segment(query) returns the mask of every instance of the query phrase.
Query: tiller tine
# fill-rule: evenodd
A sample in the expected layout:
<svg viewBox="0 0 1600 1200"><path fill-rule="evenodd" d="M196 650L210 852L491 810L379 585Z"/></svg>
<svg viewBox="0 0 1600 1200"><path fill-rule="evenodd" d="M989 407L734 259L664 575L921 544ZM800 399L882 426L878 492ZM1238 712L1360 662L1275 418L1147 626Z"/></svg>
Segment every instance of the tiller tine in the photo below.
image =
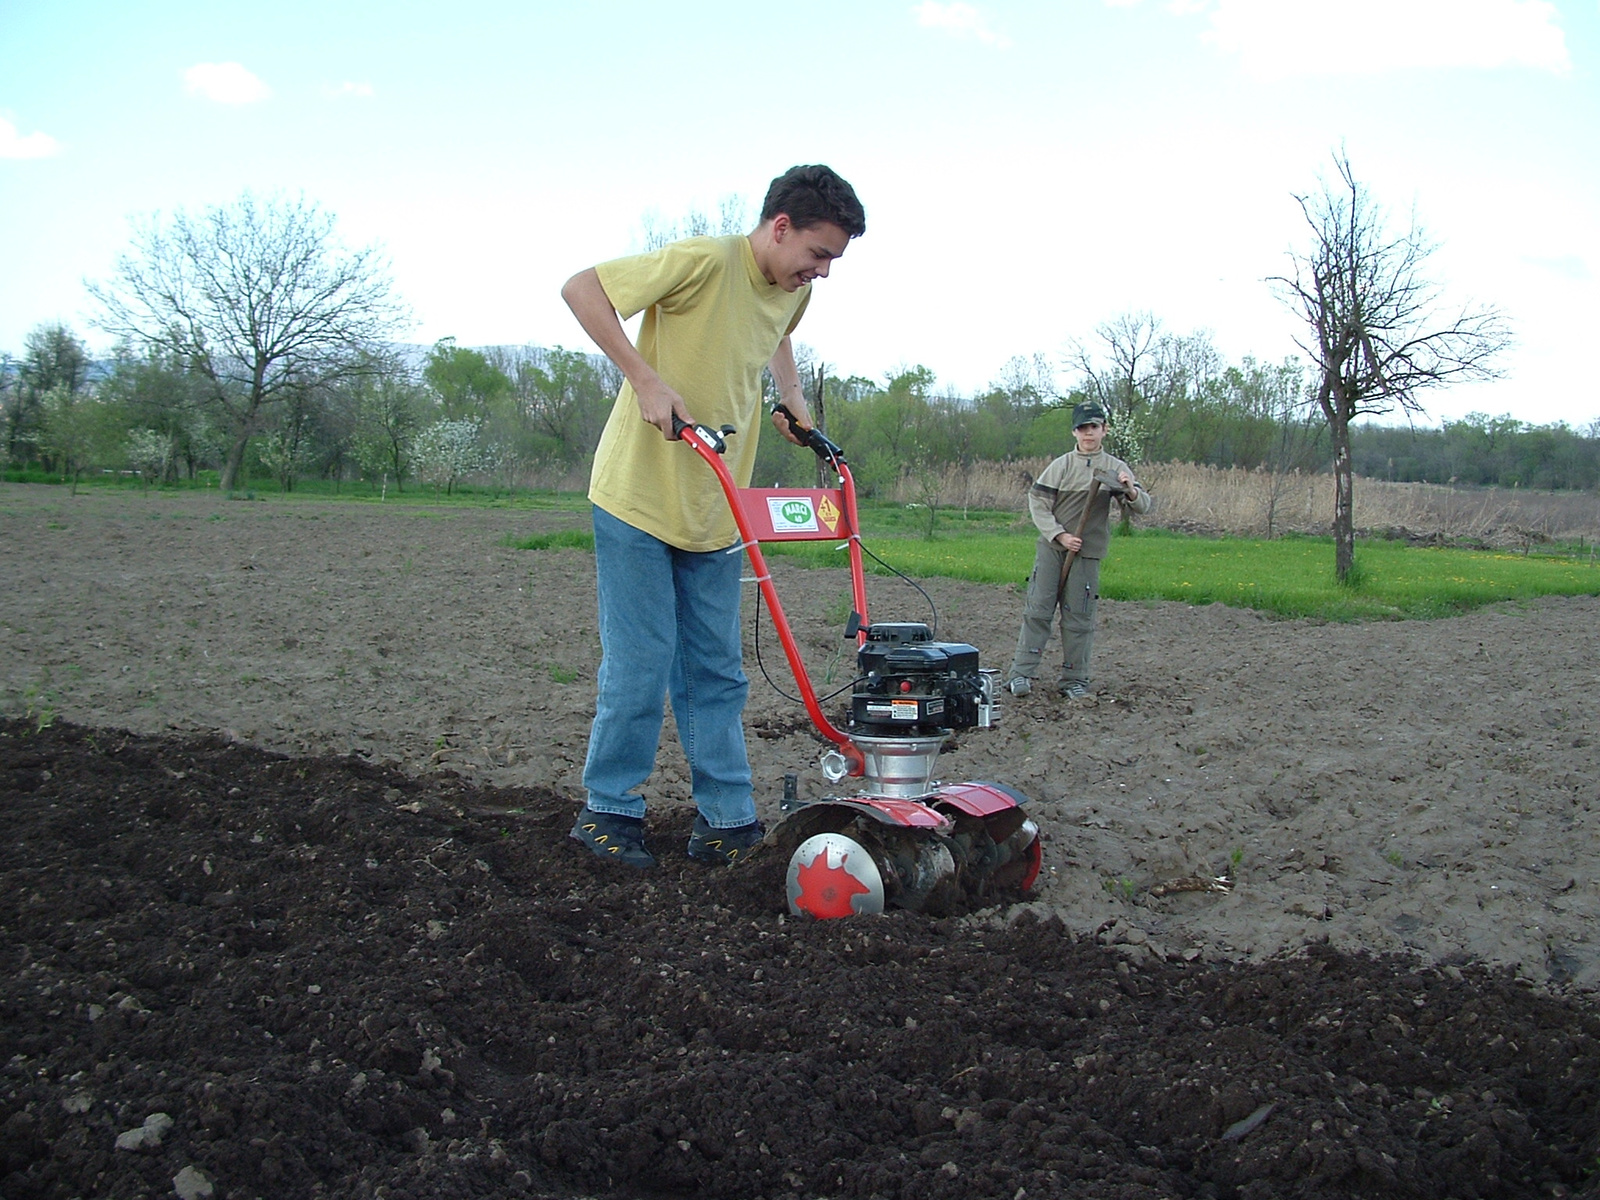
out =
<svg viewBox="0 0 1600 1200"><path fill-rule="evenodd" d="M914 911L942 908L961 895L977 900L994 888L1025 890L1037 879L1042 855L1036 826L1017 805L1019 794L1000 785L968 783L943 788L920 800L866 796L822 800L805 805L783 821L774 832L780 848L792 847L787 874L787 894L790 913L826 919L877 913L890 905Z"/></svg>

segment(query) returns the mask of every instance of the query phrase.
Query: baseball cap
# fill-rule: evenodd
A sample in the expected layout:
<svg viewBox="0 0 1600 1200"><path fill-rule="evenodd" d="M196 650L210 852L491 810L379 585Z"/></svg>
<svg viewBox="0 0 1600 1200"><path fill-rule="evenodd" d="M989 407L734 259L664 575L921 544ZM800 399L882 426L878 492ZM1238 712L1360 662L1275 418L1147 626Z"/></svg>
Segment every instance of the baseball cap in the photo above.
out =
<svg viewBox="0 0 1600 1200"><path fill-rule="evenodd" d="M1095 401L1085 401L1075 405L1073 411L1073 429L1091 423L1105 423L1107 419L1105 410L1102 405Z"/></svg>

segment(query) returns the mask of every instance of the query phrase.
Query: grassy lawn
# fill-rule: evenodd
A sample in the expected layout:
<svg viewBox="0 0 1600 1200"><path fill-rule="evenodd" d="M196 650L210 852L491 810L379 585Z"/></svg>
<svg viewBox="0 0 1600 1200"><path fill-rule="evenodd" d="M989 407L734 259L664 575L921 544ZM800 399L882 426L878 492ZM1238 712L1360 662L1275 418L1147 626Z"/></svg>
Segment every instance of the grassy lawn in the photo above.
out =
<svg viewBox="0 0 1600 1200"><path fill-rule="evenodd" d="M1348 620L1442 617L1496 602L1524 600L1543 595L1600 594L1600 568L1589 555L1523 554L1409 546L1399 541L1360 541L1357 546L1358 586L1341 588L1334 580L1334 547L1330 538L1286 537L1274 540L1201 538L1157 529L1116 536L1101 575L1101 595L1118 600L1173 600L1193 604L1223 603L1289 617ZM972 514L968 521L942 513L934 539L926 538L927 516L895 507L862 506L865 548L911 577L942 576L984 583L1023 583L1032 567L1036 539L1031 527L1011 513ZM847 561L840 542L768 543L764 553L785 556L810 566L843 567ZM505 545L532 550L559 547L592 548L592 536L578 530L506 540ZM868 570L886 573L868 554Z"/></svg>
<svg viewBox="0 0 1600 1200"><path fill-rule="evenodd" d="M1193 604L1224 603L1294 617L1345 620L1447 616L1491 603L1550 595L1600 594L1600 568L1588 556L1534 555L1409 546L1401 542L1361 541L1357 546L1358 586L1341 588L1334 580L1334 548L1330 538L1285 537L1277 540L1200 538L1153 529L1115 537L1101 574L1101 595L1118 600L1176 600ZM1031 528L1000 531L993 523L963 534L943 517L935 539L877 530L873 510L863 509L864 544L901 571L912 576L945 576L979 582L1022 583L1031 570L1036 540ZM831 542L780 544L766 549L817 565L844 565L844 555Z"/></svg>
<svg viewBox="0 0 1600 1200"><path fill-rule="evenodd" d="M1102 593L1117 599L1171 598L1197 604L1218 602L1291 616L1335 620L1447 616L1491 603L1552 595L1600 594L1600 565L1572 557L1410 546L1398 541L1362 540L1355 547L1359 584L1343 588L1334 581L1332 538L1234 539L1210 540L1149 531L1117 540L1102 572Z"/></svg>

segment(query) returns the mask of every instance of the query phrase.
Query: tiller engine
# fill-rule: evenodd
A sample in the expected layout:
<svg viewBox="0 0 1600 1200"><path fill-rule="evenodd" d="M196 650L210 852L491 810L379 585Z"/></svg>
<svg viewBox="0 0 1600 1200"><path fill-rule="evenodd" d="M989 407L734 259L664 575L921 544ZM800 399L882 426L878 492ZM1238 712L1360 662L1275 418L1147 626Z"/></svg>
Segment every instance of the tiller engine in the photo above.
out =
<svg viewBox="0 0 1600 1200"><path fill-rule="evenodd" d="M831 745L819 765L830 784L854 792L802 802L794 775L786 777L782 820L769 836L788 857L787 893L790 912L828 918L880 912L889 904L913 910L942 909L958 898L971 902L995 892L1031 889L1041 870L1042 850L1036 825L1025 813L1026 797L1006 785L988 782L941 783L934 778L941 749L954 731L992 726L997 720L995 670L979 667L979 652L971 645L934 641L928 626L916 623L869 623L854 481L842 450L816 430L802 430L781 405L790 427L838 477L837 489L739 489L721 458L733 429L679 424L678 433L716 471L739 527L742 541L812 723ZM801 658L761 551L762 541L841 540L849 554L853 611L844 635L857 641L857 667L845 730L826 717Z"/></svg>

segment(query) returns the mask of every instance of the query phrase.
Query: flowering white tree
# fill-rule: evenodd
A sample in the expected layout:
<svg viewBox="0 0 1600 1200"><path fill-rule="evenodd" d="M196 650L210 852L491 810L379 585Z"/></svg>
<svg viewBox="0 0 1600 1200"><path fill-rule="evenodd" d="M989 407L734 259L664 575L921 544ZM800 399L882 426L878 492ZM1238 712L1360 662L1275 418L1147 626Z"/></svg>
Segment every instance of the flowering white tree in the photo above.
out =
<svg viewBox="0 0 1600 1200"><path fill-rule="evenodd" d="M443 419L425 428L417 436L412 446L411 461L416 474L423 481L434 485L436 489L442 485L448 495L464 475L483 468L484 454L480 444L478 425L472 421Z"/></svg>
<svg viewBox="0 0 1600 1200"><path fill-rule="evenodd" d="M172 440L169 435L154 429L134 429L129 433L125 445L126 459L130 467L138 471L147 491L151 482L160 480L165 474L173 454Z"/></svg>
<svg viewBox="0 0 1600 1200"><path fill-rule="evenodd" d="M258 455L262 464L278 478L281 487L286 491L291 490L293 482L309 463L311 447L298 428L273 431L263 439L258 448Z"/></svg>

